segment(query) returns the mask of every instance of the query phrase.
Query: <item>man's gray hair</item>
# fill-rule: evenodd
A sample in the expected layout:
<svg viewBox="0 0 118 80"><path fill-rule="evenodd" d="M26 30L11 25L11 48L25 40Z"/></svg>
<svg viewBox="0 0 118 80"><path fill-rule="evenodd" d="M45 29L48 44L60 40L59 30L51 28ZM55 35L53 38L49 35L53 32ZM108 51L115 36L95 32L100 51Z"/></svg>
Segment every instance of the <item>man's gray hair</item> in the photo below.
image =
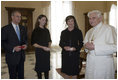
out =
<svg viewBox="0 0 118 80"><path fill-rule="evenodd" d="M13 15L17 12L21 14L22 13L18 10L14 10L13 12L12 10L11 16L15 16Z"/></svg>
<svg viewBox="0 0 118 80"><path fill-rule="evenodd" d="M102 15L101 11L97 10L95 10L88 12L87 16L89 17L91 15L89 14L96 13L98 17L101 17Z"/></svg>

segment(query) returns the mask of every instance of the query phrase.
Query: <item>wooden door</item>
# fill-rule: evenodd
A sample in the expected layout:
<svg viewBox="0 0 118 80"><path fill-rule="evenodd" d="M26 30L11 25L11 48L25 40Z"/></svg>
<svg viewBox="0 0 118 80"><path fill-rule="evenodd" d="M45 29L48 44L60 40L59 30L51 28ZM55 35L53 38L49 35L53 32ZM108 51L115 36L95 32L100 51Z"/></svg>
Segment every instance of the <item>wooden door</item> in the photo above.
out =
<svg viewBox="0 0 118 80"><path fill-rule="evenodd" d="M92 28L92 27L89 22L89 19L87 15L88 13L83 14L85 15L85 35L87 31L91 28Z"/></svg>

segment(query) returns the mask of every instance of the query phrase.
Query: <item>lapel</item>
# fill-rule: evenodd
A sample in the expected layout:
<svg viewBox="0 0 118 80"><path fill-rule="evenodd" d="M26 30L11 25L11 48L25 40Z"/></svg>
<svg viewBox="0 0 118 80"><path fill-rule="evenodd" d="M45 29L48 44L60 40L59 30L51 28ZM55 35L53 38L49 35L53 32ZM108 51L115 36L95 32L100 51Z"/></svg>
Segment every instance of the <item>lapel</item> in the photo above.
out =
<svg viewBox="0 0 118 80"><path fill-rule="evenodd" d="M23 32L22 26L20 25L19 24L20 34L20 40L21 38L20 42L22 40Z"/></svg>
<svg viewBox="0 0 118 80"><path fill-rule="evenodd" d="M13 35L16 38L16 40L18 40L20 42L16 33L16 32L12 24L10 24L11 31L13 33ZM21 30L20 30L20 34L21 34ZM20 29L20 28L19 28Z"/></svg>

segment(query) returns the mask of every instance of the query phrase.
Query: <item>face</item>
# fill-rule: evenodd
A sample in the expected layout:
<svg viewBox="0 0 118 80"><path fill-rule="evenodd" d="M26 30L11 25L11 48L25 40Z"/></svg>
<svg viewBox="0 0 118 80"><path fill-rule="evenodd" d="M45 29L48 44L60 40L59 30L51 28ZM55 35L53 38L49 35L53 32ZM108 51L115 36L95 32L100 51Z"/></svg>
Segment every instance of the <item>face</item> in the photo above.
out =
<svg viewBox="0 0 118 80"><path fill-rule="evenodd" d="M74 19L69 19L67 22L68 27L74 27Z"/></svg>
<svg viewBox="0 0 118 80"><path fill-rule="evenodd" d="M89 16L89 21L90 25L94 27L102 21L102 17L98 17L96 13L91 13Z"/></svg>
<svg viewBox="0 0 118 80"><path fill-rule="evenodd" d="M19 24L21 20L21 14L19 12L15 12L13 16L12 15L12 20L15 24Z"/></svg>
<svg viewBox="0 0 118 80"><path fill-rule="evenodd" d="M46 24L46 18L45 17L41 17L43 18L39 19L40 25L43 26Z"/></svg>

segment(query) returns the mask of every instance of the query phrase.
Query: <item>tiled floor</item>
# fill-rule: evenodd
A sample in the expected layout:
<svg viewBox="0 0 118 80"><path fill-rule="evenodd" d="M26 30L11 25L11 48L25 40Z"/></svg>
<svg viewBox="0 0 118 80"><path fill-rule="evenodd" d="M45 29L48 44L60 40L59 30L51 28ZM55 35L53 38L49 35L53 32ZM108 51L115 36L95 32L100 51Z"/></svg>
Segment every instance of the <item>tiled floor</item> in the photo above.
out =
<svg viewBox="0 0 118 80"><path fill-rule="evenodd" d="M56 70L57 68L61 68L61 49L54 49L56 50L52 50L51 53L50 64L51 62L50 66L51 64L50 69L51 69L49 73L49 78L52 79L63 79L62 75L61 77L59 73L58 75L58 72ZM35 56L34 52L30 53L26 53L25 70L24 68L25 72L24 75L25 73L25 79L37 79L37 76L35 70L34 72L35 60ZM5 58L4 54L0 55L2 56L1 59L1 78L4 79L9 79L8 71L7 64L5 62ZM80 75L81 73L81 75L85 73L85 62L83 62L83 66ZM115 62L117 62L117 59L115 59ZM84 78L84 77L85 76L81 77Z"/></svg>
<svg viewBox="0 0 118 80"><path fill-rule="evenodd" d="M51 69L49 73L49 78L52 79L63 79L62 75L61 77L59 73L58 75L58 71L57 73L56 68L61 68L61 49L57 49L59 50L52 50L51 53L50 64L51 62L50 66L51 64L50 69ZM35 56L34 52L30 53L26 53L26 58L25 65L24 69L25 71L24 75L25 73L24 77L25 75L25 79L37 79L37 76L35 70L34 72L35 60ZM4 79L9 79L8 71L7 64L5 62L5 58L4 54L2 54L1 61L1 78Z"/></svg>

